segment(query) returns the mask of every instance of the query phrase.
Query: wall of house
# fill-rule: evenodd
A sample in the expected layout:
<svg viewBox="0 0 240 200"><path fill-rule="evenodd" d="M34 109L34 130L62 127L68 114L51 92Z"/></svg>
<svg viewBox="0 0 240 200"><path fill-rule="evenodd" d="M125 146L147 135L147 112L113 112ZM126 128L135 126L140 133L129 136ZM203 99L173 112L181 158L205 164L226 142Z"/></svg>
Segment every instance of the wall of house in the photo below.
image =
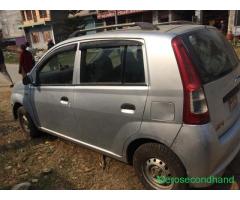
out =
<svg viewBox="0 0 240 200"><path fill-rule="evenodd" d="M56 43L66 39L69 34L65 33L67 32L67 27L66 20L68 16L68 11L64 10L45 10L44 12L46 13L44 16L42 15L43 11L38 10L24 10L26 11L21 11L22 23L22 28L24 29L26 36L27 39L31 44L33 48L42 49L46 49L48 41L51 39Z"/></svg>
<svg viewBox="0 0 240 200"><path fill-rule="evenodd" d="M26 35L33 48L40 49L47 49L47 45L48 41L49 38L44 37L44 34L50 35L51 38L53 38L52 30L52 26L50 25L40 25L33 27L25 28Z"/></svg>
<svg viewBox="0 0 240 200"><path fill-rule="evenodd" d="M21 16L20 11L12 10L1 10L0 13L0 27L2 34L3 39L16 39L17 37L17 45L19 41L21 45L22 41L23 42L25 37L24 34L23 30L19 30L18 28L20 24L21 26Z"/></svg>
<svg viewBox="0 0 240 200"><path fill-rule="evenodd" d="M51 17L50 12L49 10L44 10L46 11L46 15L45 16L41 16L39 10L27 10L29 11L23 10L25 11L20 11L21 13L19 14L21 14L20 18L22 19L22 25L25 26L30 26L36 24L44 24L46 22L51 21ZM28 18L28 12L30 16L29 17L31 18Z"/></svg>

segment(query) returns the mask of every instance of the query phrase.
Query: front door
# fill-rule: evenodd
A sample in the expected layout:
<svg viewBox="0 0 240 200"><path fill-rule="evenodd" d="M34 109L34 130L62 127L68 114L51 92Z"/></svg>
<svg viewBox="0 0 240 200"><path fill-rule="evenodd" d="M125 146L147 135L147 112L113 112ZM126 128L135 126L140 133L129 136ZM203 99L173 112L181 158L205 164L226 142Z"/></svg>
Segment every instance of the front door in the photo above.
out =
<svg viewBox="0 0 240 200"><path fill-rule="evenodd" d="M42 128L48 131L53 131L59 134L68 135L72 133L74 125L74 117L72 108L73 100L73 93L74 89L73 82L73 75L75 60L76 48L77 44L72 44L67 46L61 47L55 50L40 63L37 68L36 77L36 84L33 86L31 86L31 91L32 105L34 109L36 117L41 127Z"/></svg>

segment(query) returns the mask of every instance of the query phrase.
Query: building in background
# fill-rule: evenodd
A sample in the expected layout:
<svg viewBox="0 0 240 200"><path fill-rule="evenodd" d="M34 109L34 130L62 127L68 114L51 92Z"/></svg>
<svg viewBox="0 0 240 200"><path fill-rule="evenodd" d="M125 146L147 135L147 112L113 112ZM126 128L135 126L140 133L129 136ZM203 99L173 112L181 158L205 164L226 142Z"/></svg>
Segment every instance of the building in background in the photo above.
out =
<svg viewBox="0 0 240 200"><path fill-rule="evenodd" d="M229 34L230 33L234 35L232 36L240 36L240 11L236 10L213 10L207 11L209 10L205 10L201 11L198 11L198 17L200 24L211 25L216 26L214 27L220 28L219 25L222 19L226 27L226 29L225 33Z"/></svg>
<svg viewBox="0 0 240 200"><path fill-rule="evenodd" d="M226 34L228 29L229 21L230 11L226 10L197 10L196 12L195 10L195 15L199 24L208 25L214 26L219 29L222 29L223 27L221 27L223 23L224 26L224 30L222 30L224 34Z"/></svg>
<svg viewBox="0 0 240 200"><path fill-rule="evenodd" d="M180 20L196 22L197 23L207 25L215 25L217 28L221 20L223 20L227 26L228 24L228 20L230 11L226 10L203 10L205 11L197 10L153 10L149 11L145 10L115 10L103 11L99 10L97 14L97 18L103 20L106 25L109 25L117 23L124 23L141 21L142 22L149 22L155 24L164 22L168 22Z"/></svg>
<svg viewBox="0 0 240 200"><path fill-rule="evenodd" d="M57 43L67 38L66 27L67 27L66 22L68 15L68 11L61 10L57 11L53 10L23 10L25 11L21 11L21 15L22 23L18 28L24 30L26 38L27 41L31 43L32 47L38 49L46 49L48 41L51 39L56 43Z"/></svg>
<svg viewBox="0 0 240 200"><path fill-rule="evenodd" d="M20 27L25 33L27 41L31 43L34 48L46 49L48 40L51 39L56 43L65 39L73 32L78 29L87 29L107 25L135 22L149 22L155 24L163 22L168 22L180 20L191 21L201 24L208 25L212 25L218 28L221 26L220 22L223 21L226 28L226 32L231 30L234 33L240 32L240 20L238 14L237 16L238 11L218 10L146 10L76 10L60 11L40 10L27 10L21 11L22 23ZM88 34L94 32L94 31L85 33Z"/></svg>
<svg viewBox="0 0 240 200"><path fill-rule="evenodd" d="M141 22L147 22L155 24L163 22L169 22L177 20L183 20L192 21L193 17L195 14L195 12L191 10L184 11L180 11L174 10L176 11L162 10L155 11L151 10L150 11L146 10L115 10L103 11L99 10L97 14L97 18L103 20L104 25L111 25L116 23L120 23Z"/></svg>
<svg viewBox="0 0 240 200"><path fill-rule="evenodd" d="M231 10L230 12L229 10L229 17L228 24L229 22L228 31L229 32L231 31L233 34L233 35L238 36L240 36L240 11Z"/></svg>
<svg viewBox="0 0 240 200"><path fill-rule="evenodd" d="M18 26L21 25L21 16L20 11L12 10L0 10L0 37L2 40L2 42L14 45L20 45L26 42L25 37L25 36L23 31L18 29Z"/></svg>
<svg viewBox="0 0 240 200"><path fill-rule="evenodd" d="M224 23L226 33L232 32L233 35L238 36L240 35L240 12L233 10L175 10L56 10L26 10L22 11L6 10L0 11L0 39L6 44L14 44L19 45L29 41L34 49L46 49L48 40L52 39L56 43L66 39L71 33L78 29L86 29L98 27L100 26L134 22L149 22L155 24L163 22L169 22L179 20L193 21L199 24L215 26L220 29L222 20ZM97 31L92 31L85 34L90 34Z"/></svg>
<svg viewBox="0 0 240 200"><path fill-rule="evenodd" d="M103 26L103 20L97 18L97 13L99 12L95 10L70 10L69 13L68 17L69 21L68 22L71 28L71 30L72 32L76 30L77 29L87 29L94 28L99 26Z"/></svg>
<svg viewBox="0 0 240 200"><path fill-rule="evenodd" d="M137 22L141 21L148 22L152 23L152 11L136 10L112 10L104 11L100 10L97 14L97 19L102 20L103 20L104 25L108 25L119 24L124 23Z"/></svg>
<svg viewBox="0 0 240 200"><path fill-rule="evenodd" d="M152 23L169 22L175 20L185 20L192 21L192 18L195 12L193 11L170 11L166 10L160 11L138 10L101 10L77 10L73 11L70 11L69 18L72 22L72 32L78 29L86 29L109 25L125 23L136 22L147 22ZM89 34L97 31L92 31L85 34ZM74 26L75 23L75 28Z"/></svg>

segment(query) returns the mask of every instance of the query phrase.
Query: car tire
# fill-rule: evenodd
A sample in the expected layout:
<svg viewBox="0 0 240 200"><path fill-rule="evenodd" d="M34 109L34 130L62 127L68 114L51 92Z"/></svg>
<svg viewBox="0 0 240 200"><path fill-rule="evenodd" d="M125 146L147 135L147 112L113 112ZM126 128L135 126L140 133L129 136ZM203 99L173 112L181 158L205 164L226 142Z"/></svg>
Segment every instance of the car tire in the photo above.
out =
<svg viewBox="0 0 240 200"><path fill-rule="evenodd" d="M167 147L162 144L154 143L147 143L140 146L135 152L133 156L133 165L135 169L137 175L142 183L146 189L187 189L187 184L183 182L184 183L174 183L178 181L171 182L169 178L177 178L186 177L185 169L183 165L177 156ZM167 183L162 181L164 177L168 177Z"/></svg>
<svg viewBox="0 0 240 200"><path fill-rule="evenodd" d="M30 116L24 108L23 106L22 106L18 108L17 113L20 126L21 129L27 137L34 138L41 136L41 133L37 128L32 120Z"/></svg>

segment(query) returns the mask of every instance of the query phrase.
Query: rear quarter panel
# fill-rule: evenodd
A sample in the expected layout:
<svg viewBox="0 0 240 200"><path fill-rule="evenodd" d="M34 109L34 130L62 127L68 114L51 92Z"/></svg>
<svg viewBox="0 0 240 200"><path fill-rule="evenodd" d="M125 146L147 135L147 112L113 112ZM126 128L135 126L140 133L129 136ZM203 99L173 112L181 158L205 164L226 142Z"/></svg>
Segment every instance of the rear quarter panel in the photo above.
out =
<svg viewBox="0 0 240 200"><path fill-rule="evenodd" d="M147 55L148 69L149 91L142 123L140 133L132 136L126 141L124 149L126 150L128 145L133 141L140 138L145 138L152 139L171 147L174 140L180 130L182 126L183 102L183 89L181 79L179 72L178 67L172 47L171 42L173 36L160 36L162 37L156 35L145 38L145 42ZM156 116L155 110L152 109L152 102L157 102L163 105L165 104L167 105L171 104L171 109L174 112L170 114L171 118L162 118L161 115L168 116L169 113L157 113L158 119L154 116Z"/></svg>
<svg viewBox="0 0 240 200"><path fill-rule="evenodd" d="M174 53L172 48L171 41L173 36L168 35L164 36L162 35L161 37L153 36L146 38L146 44L148 61L149 77L149 92L148 96L141 129L141 133L156 138L161 142L168 146L170 146L176 136L182 125L183 99L183 91L181 79L178 68ZM166 113L161 113L158 119L153 117L155 110L152 109L153 102L157 102L163 104L171 104L173 107L173 118L165 119L160 117L161 115L168 114Z"/></svg>

